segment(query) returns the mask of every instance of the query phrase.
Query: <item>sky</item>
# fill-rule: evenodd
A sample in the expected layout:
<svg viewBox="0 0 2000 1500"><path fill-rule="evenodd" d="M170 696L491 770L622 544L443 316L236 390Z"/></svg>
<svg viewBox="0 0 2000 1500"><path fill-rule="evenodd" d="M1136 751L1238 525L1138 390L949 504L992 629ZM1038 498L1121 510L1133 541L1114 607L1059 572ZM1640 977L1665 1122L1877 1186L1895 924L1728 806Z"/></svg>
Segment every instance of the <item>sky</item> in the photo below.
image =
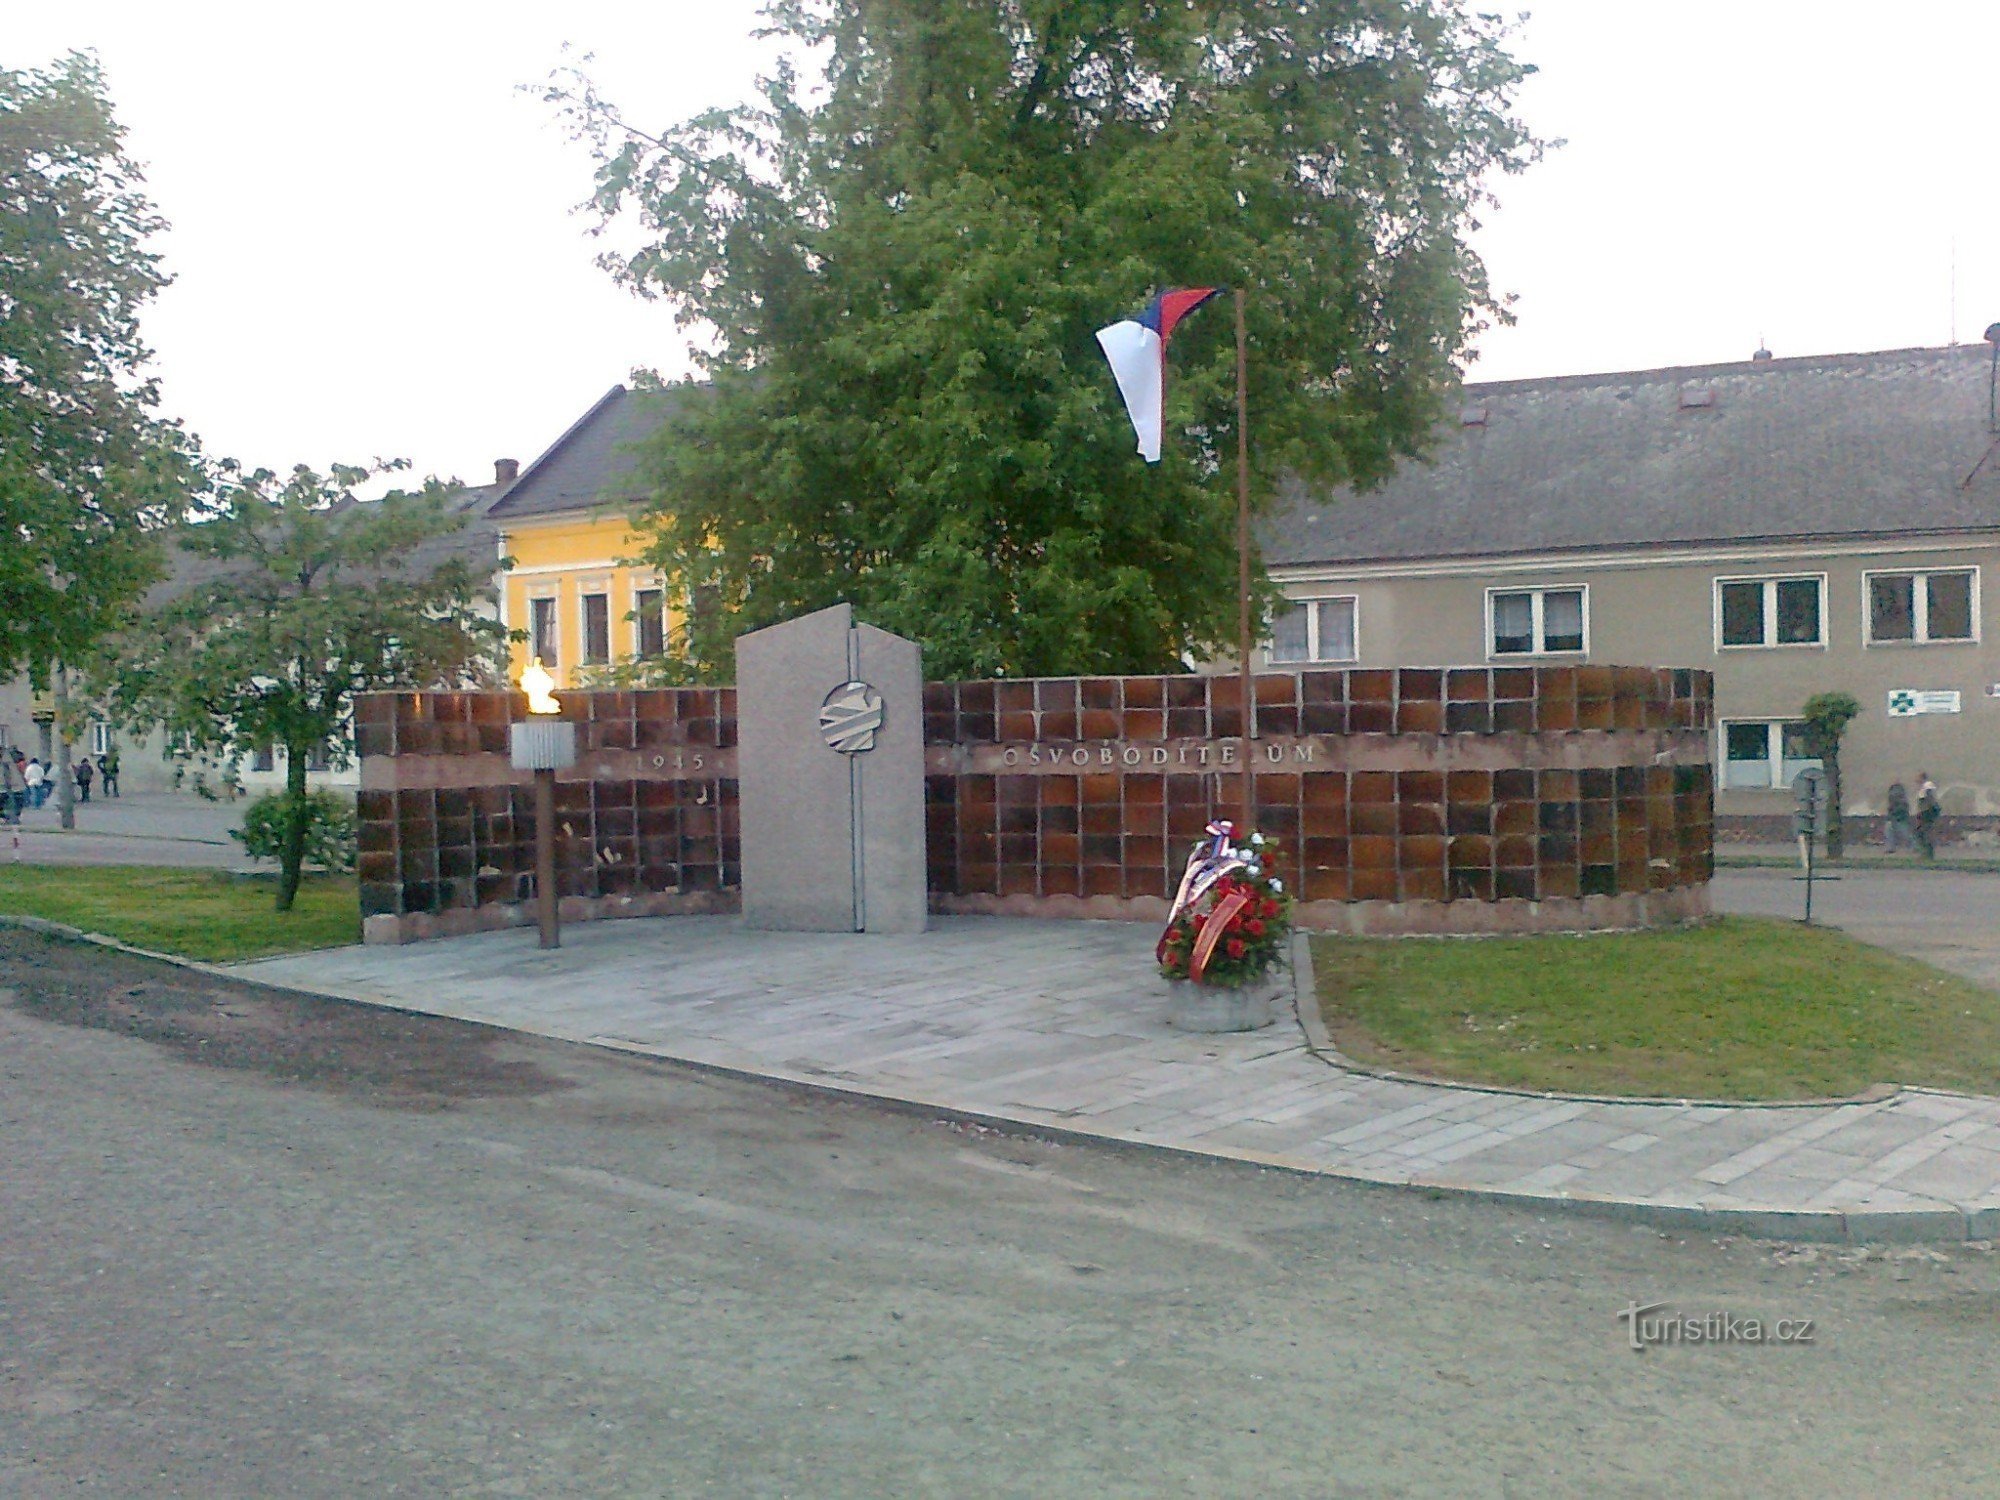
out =
<svg viewBox="0 0 2000 1500"><path fill-rule="evenodd" d="M209 452L276 467L401 456L425 472L483 482L497 457L531 461L605 390L639 368L686 372L686 341L663 306L637 299L597 267L589 220L572 211L590 188L590 160L528 86L583 52L602 90L642 129L745 98L772 52L754 38L756 0L541 4L355 0L338 8L117 0L0 0L0 67L40 66L72 48L94 48L168 231L158 245L175 280L145 316L168 411L200 434ZM1500 179L1473 241L1517 321L1483 334L1469 379L1498 379L1746 359L1761 341L1781 356L1977 341L2000 313L2000 200L1993 163L2000 6L1992 0L1926 0L1899 10L1834 0L1543 0L1518 30L1515 53L1538 67L1519 104L1536 133L1565 143L1522 176Z"/></svg>

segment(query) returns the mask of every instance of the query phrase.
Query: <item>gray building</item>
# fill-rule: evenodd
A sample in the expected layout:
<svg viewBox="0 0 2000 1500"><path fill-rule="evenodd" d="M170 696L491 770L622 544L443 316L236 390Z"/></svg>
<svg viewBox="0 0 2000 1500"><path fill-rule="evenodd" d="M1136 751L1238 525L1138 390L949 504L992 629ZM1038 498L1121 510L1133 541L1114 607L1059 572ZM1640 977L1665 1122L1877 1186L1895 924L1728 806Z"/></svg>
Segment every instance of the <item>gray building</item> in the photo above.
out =
<svg viewBox="0 0 2000 1500"><path fill-rule="evenodd" d="M1716 674L1718 815L1741 830L1789 813L1791 777L1807 763L1795 726L1800 706L1814 692L1847 690L1863 704L1842 752L1847 811L1879 815L1889 784L1929 772L1957 829L1990 828L2000 813L2000 653L1988 638L1983 587L2000 567L2000 429L1994 418L1990 347L1978 345L1740 363L1466 385L1461 414L1427 462L1409 462L1376 491L1290 489L1262 533L1269 572L1294 604L1274 621L1265 659L1272 664L1620 663L1708 668Z"/></svg>

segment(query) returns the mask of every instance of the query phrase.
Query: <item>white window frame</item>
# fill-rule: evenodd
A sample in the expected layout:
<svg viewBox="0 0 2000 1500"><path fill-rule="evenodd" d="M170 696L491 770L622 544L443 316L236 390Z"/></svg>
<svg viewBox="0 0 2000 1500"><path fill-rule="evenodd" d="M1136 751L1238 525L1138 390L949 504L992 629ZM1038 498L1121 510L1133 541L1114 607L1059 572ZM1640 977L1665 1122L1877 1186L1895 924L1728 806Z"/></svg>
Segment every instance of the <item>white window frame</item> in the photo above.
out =
<svg viewBox="0 0 2000 1500"><path fill-rule="evenodd" d="M1805 758L1789 763L1783 757L1783 731L1786 726L1801 723L1795 716L1766 717L1744 716L1719 720L1716 732L1716 789L1719 794L1734 791L1790 790L1791 777L1784 772L1788 764L1795 766L1792 776L1808 766L1821 766L1817 758ZM1765 761L1769 774L1769 782L1749 787L1732 784L1729 778L1729 731L1732 726L1760 725L1766 728L1767 746Z"/></svg>
<svg viewBox="0 0 2000 1500"><path fill-rule="evenodd" d="M608 583L587 582L578 584L576 594L576 607L578 650L577 665L582 666L604 666L613 662L612 592ZM593 660L590 655L589 628L587 600L600 597L604 604L605 636L605 652L601 658Z"/></svg>
<svg viewBox="0 0 2000 1500"><path fill-rule="evenodd" d="M1935 565L1864 570L1861 579L1861 616L1864 647L1890 649L1934 645L1947 646L1977 645L1981 639L1981 569L1976 565ZM1933 574L1971 574L1969 607L1971 634L1966 637L1949 637L1933 641L1928 634L1928 580ZM1877 577L1903 577L1913 578L1912 600L1913 636L1907 640L1876 640L1873 635L1872 584Z"/></svg>
<svg viewBox="0 0 2000 1500"><path fill-rule="evenodd" d="M1279 668L1312 667L1327 664L1351 664L1360 661L1360 624L1358 594L1343 593L1287 596L1284 602L1286 608L1321 605L1331 603L1347 603L1350 607L1352 622L1353 652L1345 656L1322 655L1320 647L1320 614L1317 608L1308 609L1307 617L1307 656L1297 661L1281 661L1276 658L1274 644L1268 637L1263 644L1263 654L1266 665Z"/></svg>
<svg viewBox="0 0 2000 1500"><path fill-rule="evenodd" d="M553 669L560 664L561 637L559 591L552 586L530 592L526 597L527 615L526 625L528 634L527 648L530 656L541 660L545 668ZM555 648L544 655L540 648L544 643L537 640L535 626L536 606L545 600L549 605L549 617L553 639L549 644Z"/></svg>
<svg viewBox="0 0 2000 1500"><path fill-rule="evenodd" d="M1591 649L1591 618L1590 589L1588 583L1560 583L1547 585L1517 586L1488 586L1485 592L1485 634L1486 656L1489 661L1518 661L1542 658L1587 658ZM1545 597L1552 592L1578 592L1581 598L1582 648L1552 651L1545 648ZM1527 594L1532 598L1532 650L1525 652L1498 652L1495 624L1495 602L1498 596L1503 595Z"/></svg>
<svg viewBox="0 0 2000 1500"><path fill-rule="evenodd" d="M664 658L667 653L668 633L666 621L667 591L660 580L635 578L630 585L630 607L628 615L632 625L632 659L646 660L643 650L643 625L641 595L651 592L657 596L657 609L661 643L660 657Z"/></svg>
<svg viewBox="0 0 2000 1500"><path fill-rule="evenodd" d="M1717 576L1713 583L1713 627L1716 652L1779 650L1828 650L1828 575L1824 573L1796 573ZM1818 590L1818 640L1804 642L1782 642L1777 639L1777 607L1778 585L1793 582L1815 582ZM1727 643L1723 636L1723 586L1753 583L1763 585L1763 615L1764 641L1756 643Z"/></svg>
<svg viewBox="0 0 2000 1500"><path fill-rule="evenodd" d="M110 751L112 736L111 725L105 721L93 721L90 727L90 755L102 757Z"/></svg>

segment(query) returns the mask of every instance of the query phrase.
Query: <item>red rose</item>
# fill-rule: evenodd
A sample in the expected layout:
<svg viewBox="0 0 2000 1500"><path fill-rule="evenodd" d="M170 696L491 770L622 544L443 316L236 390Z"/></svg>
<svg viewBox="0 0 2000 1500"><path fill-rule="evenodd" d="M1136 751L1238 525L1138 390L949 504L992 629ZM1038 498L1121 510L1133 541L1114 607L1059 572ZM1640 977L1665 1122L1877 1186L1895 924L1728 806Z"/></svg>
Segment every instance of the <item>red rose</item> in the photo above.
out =
<svg viewBox="0 0 2000 1500"><path fill-rule="evenodd" d="M1262 917L1269 919L1277 916L1279 912L1279 904L1275 899L1267 898L1261 903L1260 912Z"/></svg>
<svg viewBox="0 0 2000 1500"><path fill-rule="evenodd" d="M1207 913L1195 913L1191 919L1194 929L1198 931L1204 926L1207 920Z"/></svg>
<svg viewBox="0 0 2000 1500"><path fill-rule="evenodd" d="M1181 965L1180 956L1176 953L1169 953L1164 962L1164 968L1170 972L1178 972Z"/></svg>
<svg viewBox="0 0 2000 1500"><path fill-rule="evenodd" d="M1240 939L1231 938L1226 945L1226 950L1229 957L1233 959L1242 957L1245 950L1245 943Z"/></svg>
<svg viewBox="0 0 2000 1500"><path fill-rule="evenodd" d="M1262 920L1253 918L1245 923L1245 930L1253 937L1262 937L1265 932L1265 925Z"/></svg>

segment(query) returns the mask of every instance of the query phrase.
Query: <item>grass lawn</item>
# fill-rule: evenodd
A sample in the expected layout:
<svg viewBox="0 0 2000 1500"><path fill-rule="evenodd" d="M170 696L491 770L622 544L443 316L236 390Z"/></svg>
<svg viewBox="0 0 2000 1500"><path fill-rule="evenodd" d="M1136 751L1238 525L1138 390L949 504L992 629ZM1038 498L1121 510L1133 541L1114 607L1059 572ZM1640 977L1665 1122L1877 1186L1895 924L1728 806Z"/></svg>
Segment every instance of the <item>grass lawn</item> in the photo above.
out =
<svg viewBox="0 0 2000 1500"><path fill-rule="evenodd" d="M0 912L45 918L153 950L209 961L231 961L359 942L360 923L356 883L352 876L307 875L290 914L275 912L276 878L246 878L215 871L139 866L48 866L0 865Z"/></svg>
<svg viewBox="0 0 2000 1500"><path fill-rule="evenodd" d="M1314 958L1322 1013L1337 1048L1357 1062L1464 1082L1593 1094L1686 1098L1783 1099L1852 1095L1876 1084L1901 1083L2000 1095L2000 994L1824 928L1770 919L1728 918L1702 927L1662 932L1472 940L1314 938Z"/></svg>

